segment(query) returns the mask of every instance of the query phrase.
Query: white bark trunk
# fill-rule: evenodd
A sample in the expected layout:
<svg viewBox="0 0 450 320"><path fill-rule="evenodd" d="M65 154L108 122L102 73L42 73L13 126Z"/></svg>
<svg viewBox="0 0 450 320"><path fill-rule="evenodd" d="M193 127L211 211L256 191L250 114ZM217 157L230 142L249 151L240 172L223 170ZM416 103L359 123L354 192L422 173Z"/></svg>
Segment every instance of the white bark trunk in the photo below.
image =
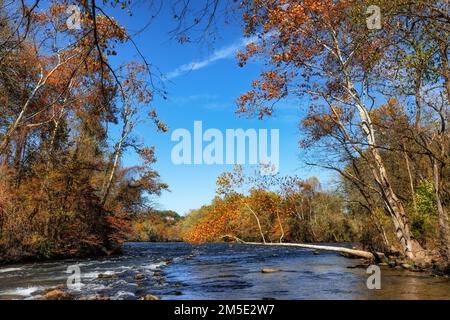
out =
<svg viewBox="0 0 450 320"><path fill-rule="evenodd" d="M2 142L0 144L0 154L2 154L6 149L14 132L15 132L27 111L29 106L40 89L45 86L49 78L62 66L67 63L78 55L74 54L61 63L61 61L55 66L44 76L43 68L41 68L41 73L40 78L27 100L23 106L21 111L17 117L14 121L9 127L4 137Z"/></svg>
<svg viewBox="0 0 450 320"><path fill-rule="evenodd" d="M122 128L121 135L118 142L115 147L113 161L109 175L103 188L103 192L102 203L104 205L109 195L111 188L113 184L114 177L117 170L121 154L122 154L123 145L129 134L132 131L133 125L130 121L130 119L132 112L129 106L127 105L123 113L123 123Z"/></svg>
<svg viewBox="0 0 450 320"><path fill-rule="evenodd" d="M251 242L247 242L235 237L227 236L235 239L239 242L248 245L276 246L295 247L303 248L308 249L328 251L338 252L348 254L352 256L357 257L373 260L375 260L375 256L373 253L361 250L357 250L343 247L306 244L296 243L265 243Z"/></svg>
<svg viewBox="0 0 450 320"><path fill-rule="evenodd" d="M450 239L449 220L448 215L445 209L442 204L440 196L439 177L439 171L437 159L433 159L433 164L434 188L436 201L437 205L438 217L440 245L441 256L446 262L450 262Z"/></svg>
<svg viewBox="0 0 450 320"><path fill-rule="evenodd" d="M255 218L256 219L259 230L263 243L266 244L266 241L262 229L259 218L255 212L254 211L248 204L243 201L244 205L249 209Z"/></svg>
<svg viewBox="0 0 450 320"><path fill-rule="evenodd" d="M381 191L386 208L392 219L396 231L396 235L402 247L406 257L413 259L414 257L409 226L409 222L402 204L393 190L389 180L387 172L376 144L375 131L370 116L369 111L363 103L352 81L341 53L337 38L334 38L335 42L337 56L342 68L346 81L345 85L346 89L351 96L355 103L355 108L359 115L361 123L361 127L367 143L369 153L373 159L373 164L369 163L372 168L373 175Z"/></svg>

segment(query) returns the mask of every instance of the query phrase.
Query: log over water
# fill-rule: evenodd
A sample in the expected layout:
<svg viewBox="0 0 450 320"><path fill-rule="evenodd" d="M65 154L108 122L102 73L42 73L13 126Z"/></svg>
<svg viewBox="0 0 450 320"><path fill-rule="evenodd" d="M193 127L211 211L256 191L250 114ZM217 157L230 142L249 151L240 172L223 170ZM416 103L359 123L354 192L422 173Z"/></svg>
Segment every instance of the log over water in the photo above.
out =
<svg viewBox="0 0 450 320"><path fill-rule="evenodd" d="M348 254L352 256L357 257L363 258L371 260L375 260L375 255L372 253L367 251L351 249L349 248L333 246L315 245L311 244L291 243L269 243L249 242L243 241L243 240L233 236L224 236L224 238L233 238L238 242L244 244L250 245L273 246L278 246L297 247L309 249L338 252Z"/></svg>

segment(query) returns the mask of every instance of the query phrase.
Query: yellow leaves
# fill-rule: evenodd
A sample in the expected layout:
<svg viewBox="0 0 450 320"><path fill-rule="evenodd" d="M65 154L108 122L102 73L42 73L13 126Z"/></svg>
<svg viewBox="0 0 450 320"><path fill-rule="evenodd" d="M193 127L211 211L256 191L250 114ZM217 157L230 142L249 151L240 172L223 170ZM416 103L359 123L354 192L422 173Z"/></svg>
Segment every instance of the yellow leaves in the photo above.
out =
<svg viewBox="0 0 450 320"><path fill-rule="evenodd" d="M213 204L202 208L203 212L203 216L201 220L197 222L194 226L190 228L184 237L186 241L196 243L221 240L222 237L227 234L234 234L238 227L236 223L240 223L237 219L241 205L237 198L228 198L227 200L219 199Z"/></svg>
<svg viewBox="0 0 450 320"><path fill-rule="evenodd" d="M60 3L53 3L51 7L50 7L48 11L50 15L55 16L65 13L66 8L67 8L64 4Z"/></svg>
<svg viewBox="0 0 450 320"><path fill-rule="evenodd" d="M107 39L116 39L120 41L125 41L128 37L125 27L119 25L119 24L114 18L108 17L98 14L96 17L96 24L98 33L100 38Z"/></svg>
<svg viewBox="0 0 450 320"><path fill-rule="evenodd" d="M38 24L43 24L48 22L49 20L49 18L46 12L37 12L33 11L31 14L31 17L34 22Z"/></svg>
<svg viewBox="0 0 450 320"><path fill-rule="evenodd" d="M261 49L260 45L254 42L251 42L246 45L245 50L244 52L238 51L237 51L236 55L238 59L238 65L242 67L243 67L250 58L258 54L259 53L261 53Z"/></svg>
<svg viewBox="0 0 450 320"><path fill-rule="evenodd" d="M261 74L261 78L257 83L253 82L253 90L241 96L238 102L238 111L256 115L260 118L272 114L272 103L269 107L267 102L279 100L287 95L288 84L299 85L293 80L303 80L302 85L306 87L313 85L310 80L323 69L327 69L323 74L327 73L336 59L330 51L325 49L325 45L329 48L334 46L330 43L332 36L330 27L340 26L340 22L347 18L347 14L350 7L349 1L316 0L294 1L247 0L245 4L245 11L244 18L247 32L259 38L258 45L250 44L244 53L238 52L239 64L244 65L249 58L255 55L261 55L269 65L270 71ZM296 79L300 74L303 79ZM317 65L323 61L324 65Z"/></svg>
<svg viewBox="0 0 450 320"><path fill-rule="evenodd" d="M263 72L261 75L261 80L253 81L252 86L254 89L240 96L237 101L238 108L237 113L257 113L260 120L265 116L270 116L272 113L272 107L268 107L264 103L271 100L277 100L284 97L286 94L286 85L290 78L287 73L283 72L281 73L276 70Z"/></svg>

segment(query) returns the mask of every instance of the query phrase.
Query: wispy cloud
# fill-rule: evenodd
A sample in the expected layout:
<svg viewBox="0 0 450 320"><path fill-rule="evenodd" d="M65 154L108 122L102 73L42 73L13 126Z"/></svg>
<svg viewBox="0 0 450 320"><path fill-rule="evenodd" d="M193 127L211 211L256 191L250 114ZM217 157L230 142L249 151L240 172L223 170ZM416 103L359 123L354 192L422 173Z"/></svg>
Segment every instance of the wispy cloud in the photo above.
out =
<svg viewBox="0 0 450 320"><path fill-rule="evenodd" d="M208 93L201 93L197 94L194 94L186 96L179 96L169 97L168 101L179 106L183 106L193 104L191 103L206 102L210 102L217 101L220 97L219 95Z"/></svg>
<svg viewBox="0 0 450 320"><path fill-rule="evenodd" d="M232 106L232 103L227 102L223 100L221 96L214 94L206 93L204 94L194 94L186 96L180 96L170 97L168 100L169 103L177 107L194 107L201 108L214 111L215 110L223 110Z"/></svg>
<svg viewBox="0 0 450 320"><path fill-rule="evenodd" d="M249 43L257 41L257 37L252 37L248 38L244 38L228 46L214 51L208 58L201 60L191 62L180 66L165 76L166 80L170 80L180 76L186 73L204 68L217 61L233 57L236 52L241 49L248 45Z"/></svg>

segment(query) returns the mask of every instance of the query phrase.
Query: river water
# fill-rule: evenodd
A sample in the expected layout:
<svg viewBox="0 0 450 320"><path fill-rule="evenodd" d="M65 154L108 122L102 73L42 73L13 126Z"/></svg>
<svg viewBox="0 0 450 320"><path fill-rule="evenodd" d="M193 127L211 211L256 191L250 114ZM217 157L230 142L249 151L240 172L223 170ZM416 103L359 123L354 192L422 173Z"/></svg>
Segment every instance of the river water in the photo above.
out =
<svg viewBox="0 0 450 320"><path fill-rule="evenodd" d="M156 295L164 299L450 299L450 282L448 278L434 277L427 273L412 272L381 267L381 290L369 290L366 285L367 277L366 268L357 266L361 263L358 259L347 259L334 252L322 252L318 255L308 249L219 244L193 245L182 243L127 243L124 247L124 255L97 259L71 260L2 266L0 270L0 299L38 299L44 290L66 283L68 278L67 267L77 265L81 272L81 290L69 291L77 298L90 298L100 295L116 299L137 299L148 294ZM261 268L274 268L282 270L276 273L261 273Z"/></svg>

